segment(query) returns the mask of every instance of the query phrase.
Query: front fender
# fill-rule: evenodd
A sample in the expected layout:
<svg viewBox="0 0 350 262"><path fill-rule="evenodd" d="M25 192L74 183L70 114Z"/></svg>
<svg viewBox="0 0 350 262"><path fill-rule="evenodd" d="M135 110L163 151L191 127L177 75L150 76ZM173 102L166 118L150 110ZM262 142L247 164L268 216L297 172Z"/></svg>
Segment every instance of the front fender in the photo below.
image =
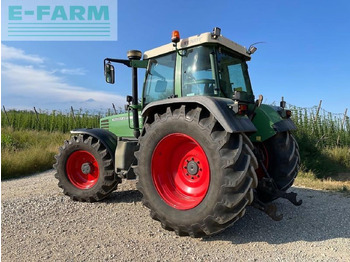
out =
<svg viewBox="0 0 350 262"><path fill-rule="evenodd" d="M104 145L111 156L114 165L115 161L115 152L117 144L117 136L109 131L104 129L94 128L85 128L81 129L77 129L70 131L72 135L79 134L86 134L96 138Z"/></svg>
<svg viewBox="0 0 350 262"><path fill-rule="evenodd" d="M283 109L279 107L262 104L260 107L256 108L254 117L252 121L257 130L257 132L251 135L250 138L253 142L262 142L268 139L273 136L277 133L288 131L297 129L292 120L288 118L284 118L281 116Z"/></svg>

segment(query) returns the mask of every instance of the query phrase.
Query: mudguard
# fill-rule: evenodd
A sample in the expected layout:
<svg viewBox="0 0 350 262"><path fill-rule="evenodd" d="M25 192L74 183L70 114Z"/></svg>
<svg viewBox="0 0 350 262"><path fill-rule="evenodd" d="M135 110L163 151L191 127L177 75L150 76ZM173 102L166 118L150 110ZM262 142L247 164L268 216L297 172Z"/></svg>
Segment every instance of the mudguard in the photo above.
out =
<svg viewBox="0 0 350 262"><path fill-rule="evenodd" d="M191 97L174 98L152 102L145 107L142 112L142 115L144 118L154 112L158 111L159 107L175 106L178 105L195 104L200 105L208 110L217 120L225 130L230 133L240 133L238 132L251 133L256 132L257 130L249 118L245 116L240 116L235 113L232 108L233 104L233 99L215 97L203 96L194 96Z"/></svg>
<svg viewBox="0 0 350 262"><path fill-rule="evenodd" d="M257 132L251 135L250 138L252 142L262 142L268 139L273 136L277 133L288 131L297 129L291 118L282 118L284 108L273 106L263 104L255 110L255 115L253 119L253 123L257 129Z"/></svg>
<svg viewBox="0 0 350 262"><path fill-rule="evenodd" d="M107 130L96 128L85 128L81 129L77 129L70 131L72 135L79 134L86 134L96 138L100 140L100 141L106 148L112 157L113 165L115 162L115 152L117 144L117 139L118 139L116 135Z"/></svg>

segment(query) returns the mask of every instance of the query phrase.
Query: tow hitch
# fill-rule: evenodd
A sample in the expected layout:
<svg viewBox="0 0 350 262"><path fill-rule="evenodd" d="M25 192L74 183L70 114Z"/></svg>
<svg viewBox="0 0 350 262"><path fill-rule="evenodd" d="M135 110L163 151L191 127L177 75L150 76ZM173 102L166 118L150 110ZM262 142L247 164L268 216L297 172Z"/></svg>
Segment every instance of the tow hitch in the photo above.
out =
<svg viewBox="0 0 350 262"><path fill-rule="evenodd" d="M269 174L263 162L264 161L259 160L259 163L262 168L263 172L265 173L265 177L260 180L258 187L260 191L268 194L277 198L283 198L288 200L296 206L300 206L302 204L302 200L297 200L297 193L293 192L289 192L289 193L279 190L276 184ZM283 219L283 214L278 214L277 206L272 203L265 203L260 200L258 196L255 191L254 196L254 200L252 206L264 212L275 221L279 221Z"/></svg>

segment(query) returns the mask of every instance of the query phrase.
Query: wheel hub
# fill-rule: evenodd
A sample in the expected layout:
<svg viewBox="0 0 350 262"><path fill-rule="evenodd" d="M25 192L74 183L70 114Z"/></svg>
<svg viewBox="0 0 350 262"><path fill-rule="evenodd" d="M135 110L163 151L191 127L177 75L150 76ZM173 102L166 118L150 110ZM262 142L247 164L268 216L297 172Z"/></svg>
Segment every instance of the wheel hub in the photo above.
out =
<svg viewBox="0 0 350 262"><path fill-rule="evenodd" d="M187 170L190 175L196 175L198 172L198 165L195 161L191 160L192 161L188 162L187 166Z"/></svg>
<svg viewBox="0 0 350 262"><path fill-rule="evenodd" d="M87 174L91 173L91 170L92 168L90 163L83 163L81 167L81 170L83 174L87 175Z"/></svg>

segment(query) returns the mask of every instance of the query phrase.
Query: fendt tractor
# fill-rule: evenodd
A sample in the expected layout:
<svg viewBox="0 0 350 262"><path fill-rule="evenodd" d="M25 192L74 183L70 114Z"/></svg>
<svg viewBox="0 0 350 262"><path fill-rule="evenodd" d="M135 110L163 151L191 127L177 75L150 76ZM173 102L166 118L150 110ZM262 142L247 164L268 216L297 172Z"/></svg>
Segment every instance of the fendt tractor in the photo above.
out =
<svg viewBox="0 0 350 262"><path fill-rule="evenodd" d="M109 116L100 120L100 128L72 130L72 138L61 147L54 166L59 187L73 200L92 202L102 200L114 191L123 179L138 179L137 188L143 195L142 202L149 209L152 218L159 221L164 229L175 231L179 235L199 237L220 232L243 216L247 206L251 205L265 212L274 220L281 220L282 216L271 201L283 197L296 205L300 205L295 193L286 191L291 187L298 172L300 161L298 146L291 132L296 128L290 117L292 111L285 109L286 102L282 99L280 106L262 105L262 95L255 101L249 77L247 63L257 48L252 45L248 49L222 36L220 28L215 27L212 32L181 39L178 31L173 31L171 43L145 52L142 59L142 51L132 50L127 52L128 59L105 58L104 63L105 82L113 84L115 80L115 71L112 63L120 63L132 69L132 96L127 96L126 113ZM138 97L138 68L145 69L142 97Z"/></svg>

